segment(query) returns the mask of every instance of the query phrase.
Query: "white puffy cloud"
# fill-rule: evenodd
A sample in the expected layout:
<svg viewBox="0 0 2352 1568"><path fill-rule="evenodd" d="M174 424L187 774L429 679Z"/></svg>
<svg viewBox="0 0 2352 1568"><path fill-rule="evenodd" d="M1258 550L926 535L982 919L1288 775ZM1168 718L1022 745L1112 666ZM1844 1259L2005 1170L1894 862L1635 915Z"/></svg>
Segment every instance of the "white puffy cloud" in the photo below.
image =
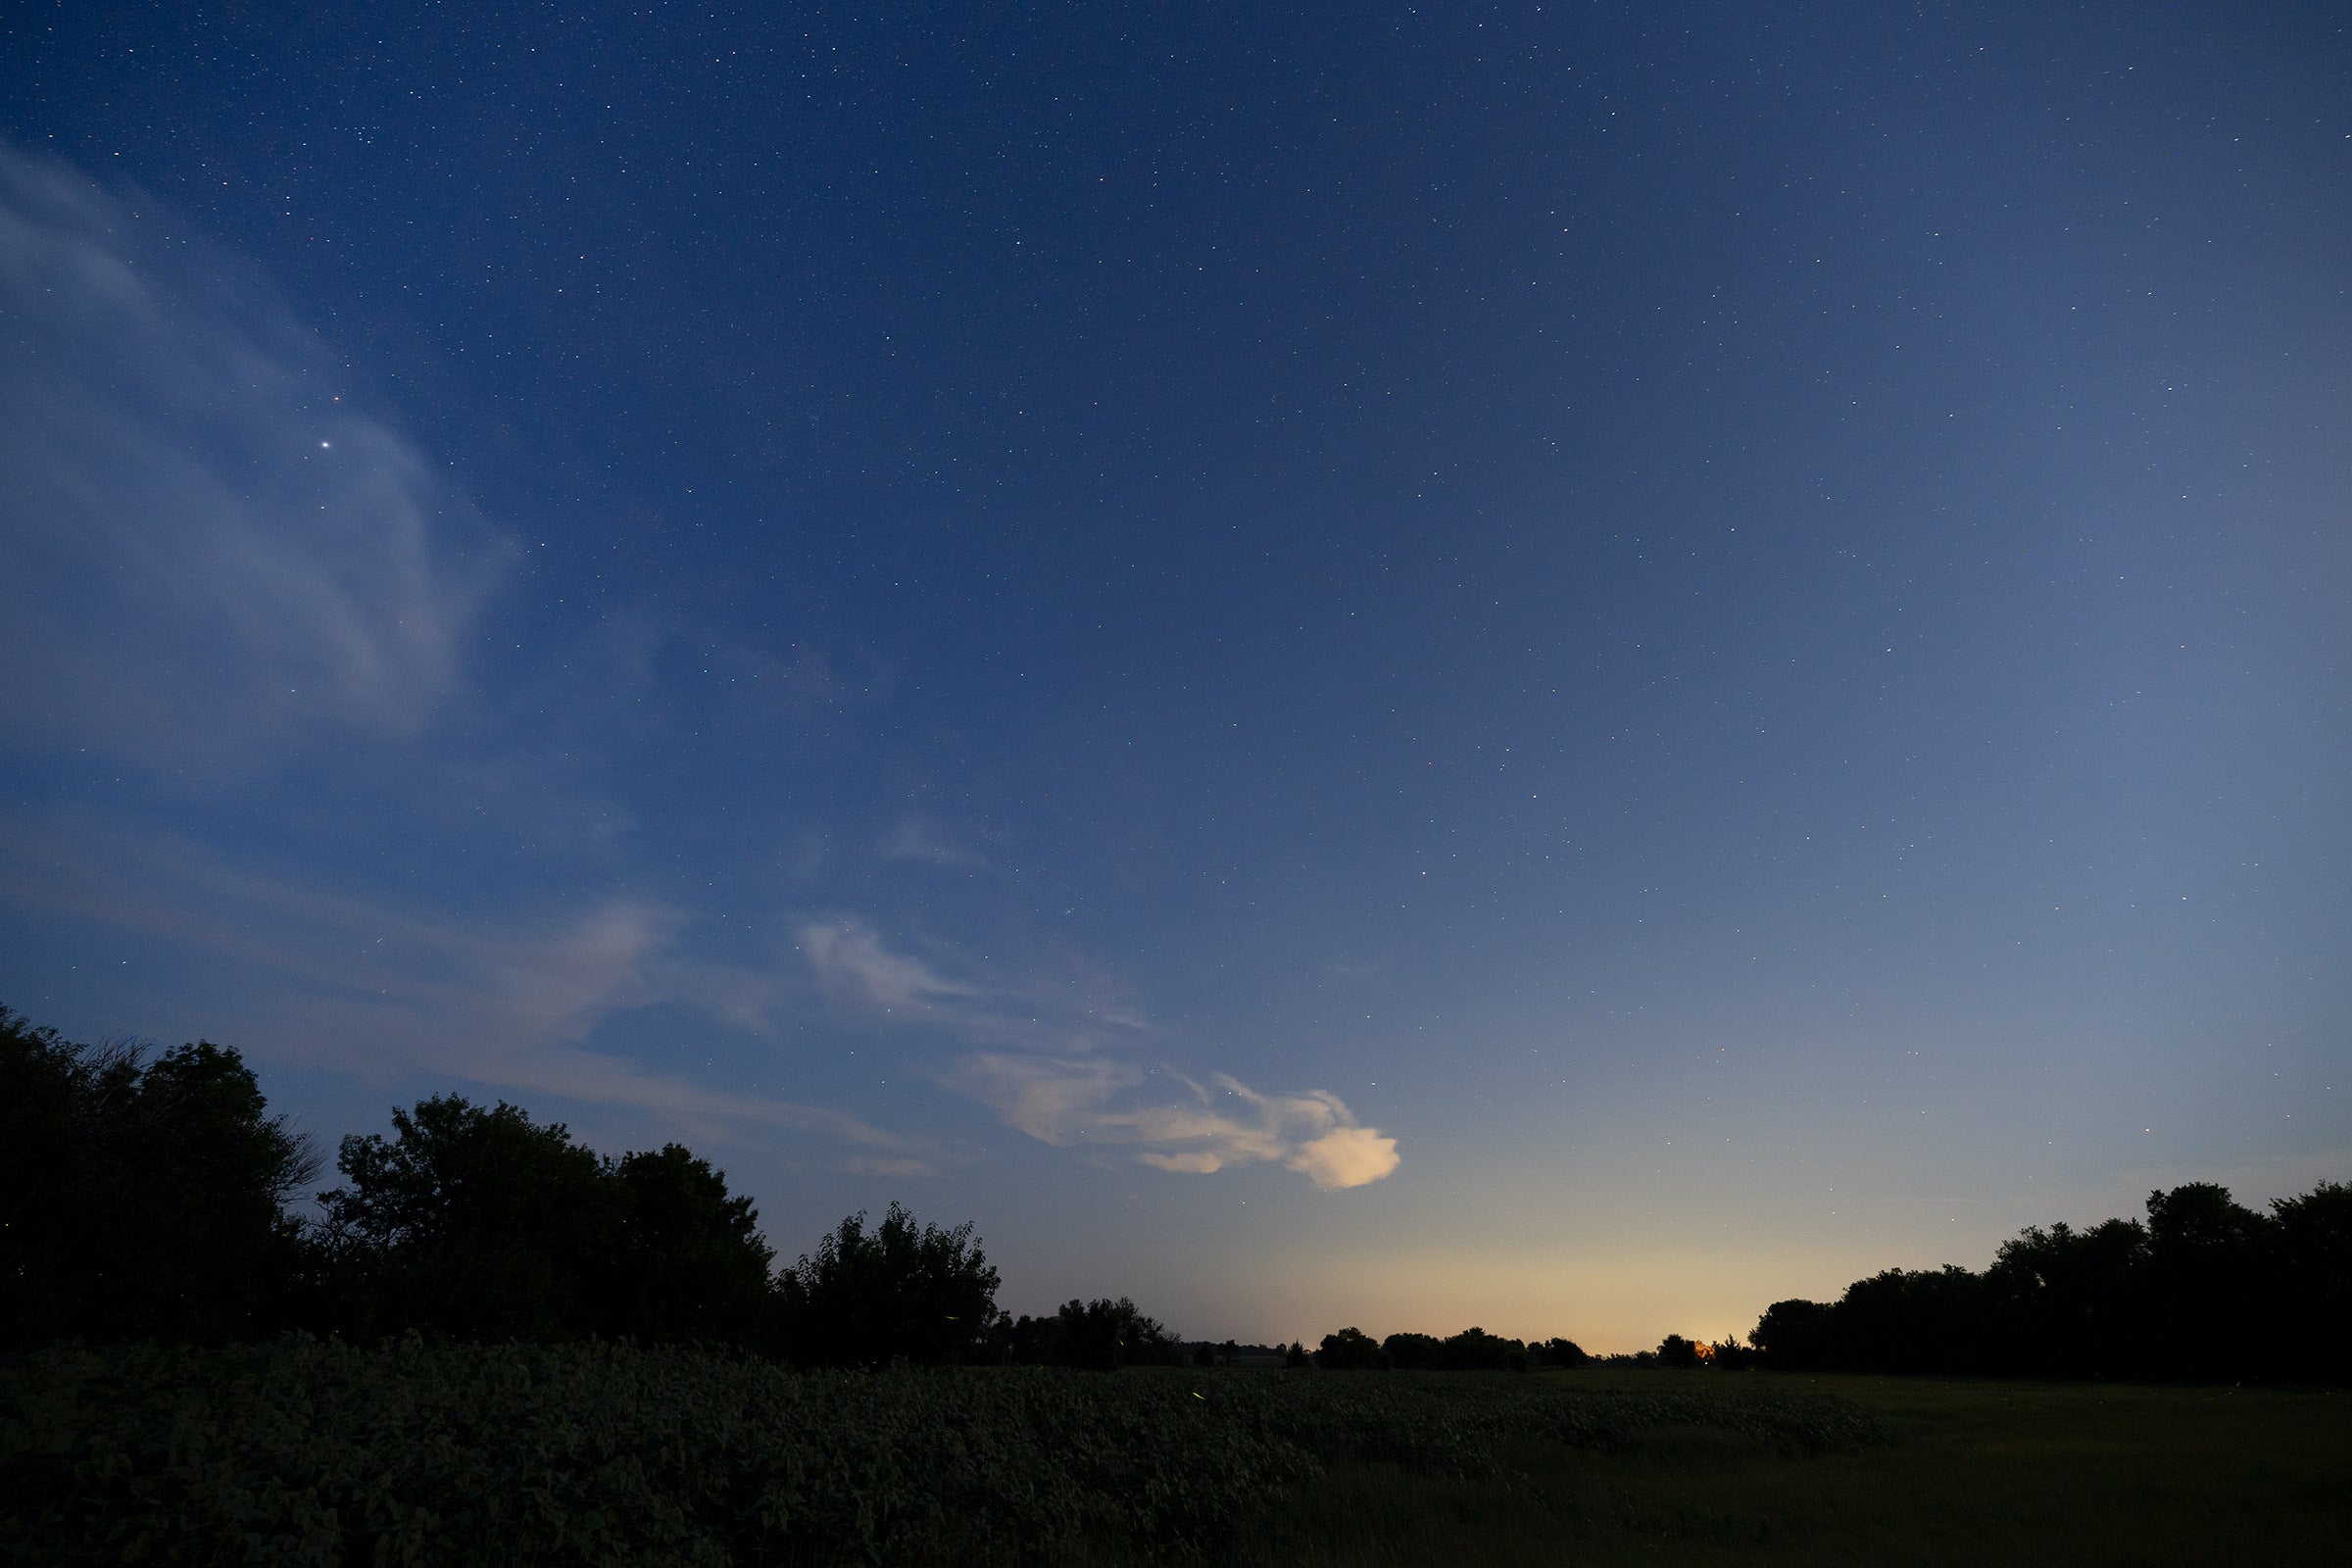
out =
<svg viewBox="0 0 2352 1568"><path fill-rule="evenodd" d="M1342 1126L1297 1147L1284 1162L1288 1168L1307 1175L1314 1185L1326 1191L1362 1186L1391 1174L1400 1162L1396 1140L1365 1126Z"/></svg>
<svg viewBox="0 0 2352 1568"><path fill-rule="evenodd" d="M0 598L11 606L11 677L0 685L0 714L18 739L83 746L175 766L235 763L318 722L380 737L415 734L459 685L461 651L505 549L422 451L384 419L360 410L344 369L265 281L133 191L106 192L62 161L0 144L0 317L9 322L0 384Z"/></svg>

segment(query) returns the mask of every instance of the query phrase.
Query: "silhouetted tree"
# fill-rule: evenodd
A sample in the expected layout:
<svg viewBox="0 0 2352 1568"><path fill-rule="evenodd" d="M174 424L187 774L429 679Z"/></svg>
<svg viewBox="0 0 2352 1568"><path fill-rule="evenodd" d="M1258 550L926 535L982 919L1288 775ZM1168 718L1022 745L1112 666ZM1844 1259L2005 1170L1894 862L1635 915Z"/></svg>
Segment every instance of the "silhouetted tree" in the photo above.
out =
<svg viewBox="0 0 2352 1568"><path fill-rule="evenodd" d="M1986 1298L1980 1276L1963 1268L1951 1266L1932 1271L1887 1270L1849 1286L1838 1305L1836 1318L1843 1365L1846 1369L1885 1372L1976 1372L1988 1370L1985 1348Z"/></svg>
<svg viewBox="0 0 2352 1568"><path fill-rule="evenodd" d="M630 1152L612 1167L611 1178L618 1185L620 1236L611 1283L605 1328L612 1335L652 1341L703 1340L750 1342L767 1331L772 1308L772 1250L758 1230L758 1215L749 1198L729 1196L723 1175L679 1144L669 1144L658 1152Z"/></svg>
<svg viewBox="0 0 2352 1568"><path fill-rule="evenodd" d="M536 1125L522 1109L503 1102L487 1109L456 1096L439 1096L393 1113L394 1134L346 1137L337 1161L346 1183L320 1196L323 1246L345 1325L362 1334L422 1329L467 1339L557 1338L614 1328L611 1298L620 1257L624 1197L595 1152L574 1142L564 1124Z"/></svg>
<svg viewBox="0 0 2352 1568"><path fill-rule="evenodd" d="M2137 1221L2113 1219L2080 1232L2061 1222L2045 1230L2034 1226L2002 1245L1985 1280L1994 1349L1989 1363L2007 1371L2092 1377L2123 1377L2149 1365L2152 1349L2146 1231Z"/></svg>
<svg viewBox="0 0 2352 1568"><path fill-rule="evenodd" d="M1837 1366L1837 1330L1835 1309L1827 1303L1803 1299L1788 1299L1771 1304L1747 1339L1768 1366L1788 1370L1821 1370Z"/></svg>
<svg viewBox="0 0 2352 1568"><path fill-rule="evenodd" d="M2172 1375L2196 1379L2232 1379L2255 1373L2265 1352L2263 1323L2276 1313L2273 1287L2272 1220L2234 1202L2228 1189L2209 1183L2192 1183L2165 1192L2152 1192L2147 1201L2148 1265L2162 1368Z"/></svg>
<svg viewBox="0 0 2352 1568"><path fill-rule="evenodd" d="M2281 1343L2295 1345L2293 1359L2304 1375L2338 1383L2352 1377L2352 1349L2341 1331L2314 1335L2297 1332L2301 1325L2352 1324L2352 1187L2324 1181L2306 1195L2275 1200L2272 1204L2279 1263L2276 1281L2279 1294L2277 1327L2268 1334L2276 1352Z"/></svg>
<svg viewBox="0 0 2352 1568"><path fill-rule="evenodd" d="M1531 1348L1533 1356L1540 1365L1557 1368L1579 1368L1590 1364L1592 1357L1574 1342L1563 1338L1554 1337Z"/></svg>
<svg viewBox="0 0 2352 1568"><path fill-rule="evenodd" d="M1771 1306L1748 1339L1766 1364L1776 1367L1908 1372L1972 1372L2095 1377L2341 1379L2348 1368L2336 1335L2314 1330L2352 1315L2352 1194L2327 1182L2306 1196L2275 1200L2269 1217L2240 1205L2218 1184L2192 1183L2149 1194L2146 1222L2115 1219L2079 1232L2064 1224L2027 1229L2005 1245L1982 1276L1956 1266L1935 1271L1890 1270L1852 1284L1835 1304L1788 1300Z"/></svg>
<svg viewBox="0 0 2352 1568"><path fill-rule="evenodd" d="M902 1359L922 1365L971 1360L989 1343L998 1315L994 1298L1001 1279L973 1239L969 1223L951 1230L920 1225L899 1204L893 1201L880 1225L868 1233L863 1212L850 1216L778 1280L787 1353L808 1364L876 1366Z"/></svg>
<svg viewBox="0 0 2352 1568"><path fill-rule="evenodd" d="M1324 1337L1313 1358L1316 1366L1328 1370L1387 1369L1392 1363L1388 1351L1357 1328L1348 1327Z"/></svg>
<svg viewBox="0 0 2352 1568"><path fill-rule="evenodd" d="M1104 1372L1128 1365L1163 1365L1182 1364L1181 1344L1171 1332L1141 1310L1129 1298L1067 1301L1057 1312L1058 1348L1062 1364Z"/></svg>
<svg viewBox="0 0 2352 1568"><path fill-rule="evenodd" d="M1399 1370L1441 1370L1449 1371L1499 1370L1526 1371L1545 1362L1523 1342L1491 1334L1475 1325L1442 1340L1425 1334L1407 1332L1389 1335L1380 1348L1391 1365ZM1556 1341L1578 1359L1557 1364L1581 1364L1585 1354L1568 1341Z"/></svg>
<svg viewBox="0 0 2352 1568"><path fill-rule="evenodd" d="M989 1364L1043 1365L1066 1365L1061 1319L1058 1314L1011 1316L1000 1313L993 1321L984 1342L973 1358Z"/></svg>
<svg viewBox="0 0 2352 1568"><path fill-rule="evenodd" d="M1523 1342L1490 1334L1481 1327L1472 1326L1440 1342L1437 1364L1444 1370L1506 1370L1523 1371L1532 1367L1533 1361Z"/></svg>
<svg viewBox="0 0 2352 1568"><path fill-rule="evenodd" d="M215 1341L273 1332L287 1320L301 1257L300 1229L282 1206L317 1169L309 1144L268 1111L254 1076L235 1051L199 1041L150 1059L137 1048L81 1046L0 1007L0 1345L27 1348L60 1336Z"/></svg>
<svg viewBox="0 0 2352 1568"><path fill-rule="evenodd" d="M1697 1367L1701 1360L1699 1346L1680 1335L1670 1334L1663 1339L1655 1353L1657 1364L1662 1368L1685 1370Z"/></svg>

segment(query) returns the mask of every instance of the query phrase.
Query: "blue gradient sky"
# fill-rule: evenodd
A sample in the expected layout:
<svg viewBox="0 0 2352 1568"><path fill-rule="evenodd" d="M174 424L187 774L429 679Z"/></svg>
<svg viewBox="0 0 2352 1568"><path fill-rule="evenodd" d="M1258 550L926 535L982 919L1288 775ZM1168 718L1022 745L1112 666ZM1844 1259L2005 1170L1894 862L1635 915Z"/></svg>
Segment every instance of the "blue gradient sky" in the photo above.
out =
<svg viewBox="0 0 2352 1568"><path fill-rule="evenodd" d="M1094 7L202 8L20 4L0 11L0 589L12 611L0 706L0 1001L73 1034L237 1044L277 1104L329 1143L434 1090L510 1098L613 1151L682 1138L725 1166L788 1256L856 1206L976 1222L1016 1308L1126 1293L1187 1334L1252 1339L1466 1326L1618 1348L1745 1329L1765 1304L1890 1265L1980 1264L2020 1225L2132 1212L2151 1186L2218 1178L2255 1201L2352 1174L2352 36L2334 7Z"/></svg>

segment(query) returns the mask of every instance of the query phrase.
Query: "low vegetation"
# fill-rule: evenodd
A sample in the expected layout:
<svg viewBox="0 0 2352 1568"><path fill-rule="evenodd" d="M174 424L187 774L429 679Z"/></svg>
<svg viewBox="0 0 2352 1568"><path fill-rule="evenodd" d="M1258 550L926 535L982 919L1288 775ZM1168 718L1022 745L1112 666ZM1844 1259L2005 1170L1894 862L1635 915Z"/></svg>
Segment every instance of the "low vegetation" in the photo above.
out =
<svg viewBox="0 0 2352 1568"><path fill-rule="evenodd" d="M1880 1423L1817 1392L1747 1390L1727 1398L1699 1380L1651 1378L1627 1386L1506 1376L1345 1378L1231 1371L1134 1370L1115 1379L1039 1367L793 1373L765 1360L676 1347L392 1345L375 1349L299 1338L209 1351L53 1348L0 1372L0 1540L18 1560L47 1562L982 1563L1231 1553L1264 1511L1363 1467L1432 1485L1507 1488L1508 1456L1530 1450L1629 1453L1672 1437L1791 1458L1848 1451L1880 1439Z"/></svg>

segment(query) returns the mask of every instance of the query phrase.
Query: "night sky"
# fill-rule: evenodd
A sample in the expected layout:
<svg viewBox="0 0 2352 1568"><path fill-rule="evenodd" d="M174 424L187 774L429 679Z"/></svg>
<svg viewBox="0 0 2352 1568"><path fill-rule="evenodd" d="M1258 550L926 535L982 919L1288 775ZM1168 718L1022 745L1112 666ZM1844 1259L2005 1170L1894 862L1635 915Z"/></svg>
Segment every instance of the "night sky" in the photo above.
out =
<svg viewBox="0 0 2352 1568"><path fill-rule="evenodd" d="M1187 1336L1307 1339L1340 1327L1572 1336L1596 1350L1744 1331L1764 1305L1890 1266L1982 1265L2019 1226L2135 1212L2150 1187L2218 1179L2253 1203L2352 1175L2352 27L2341 6L143 6L15 2L0 9L0 1002L75 1037L230 1043L323 1146L435 1091L514 1101L612 1152L681 1139L724 1168L787 1258L857 1207L976 1225L1014 1310L1123 1293Z"/></svg>

